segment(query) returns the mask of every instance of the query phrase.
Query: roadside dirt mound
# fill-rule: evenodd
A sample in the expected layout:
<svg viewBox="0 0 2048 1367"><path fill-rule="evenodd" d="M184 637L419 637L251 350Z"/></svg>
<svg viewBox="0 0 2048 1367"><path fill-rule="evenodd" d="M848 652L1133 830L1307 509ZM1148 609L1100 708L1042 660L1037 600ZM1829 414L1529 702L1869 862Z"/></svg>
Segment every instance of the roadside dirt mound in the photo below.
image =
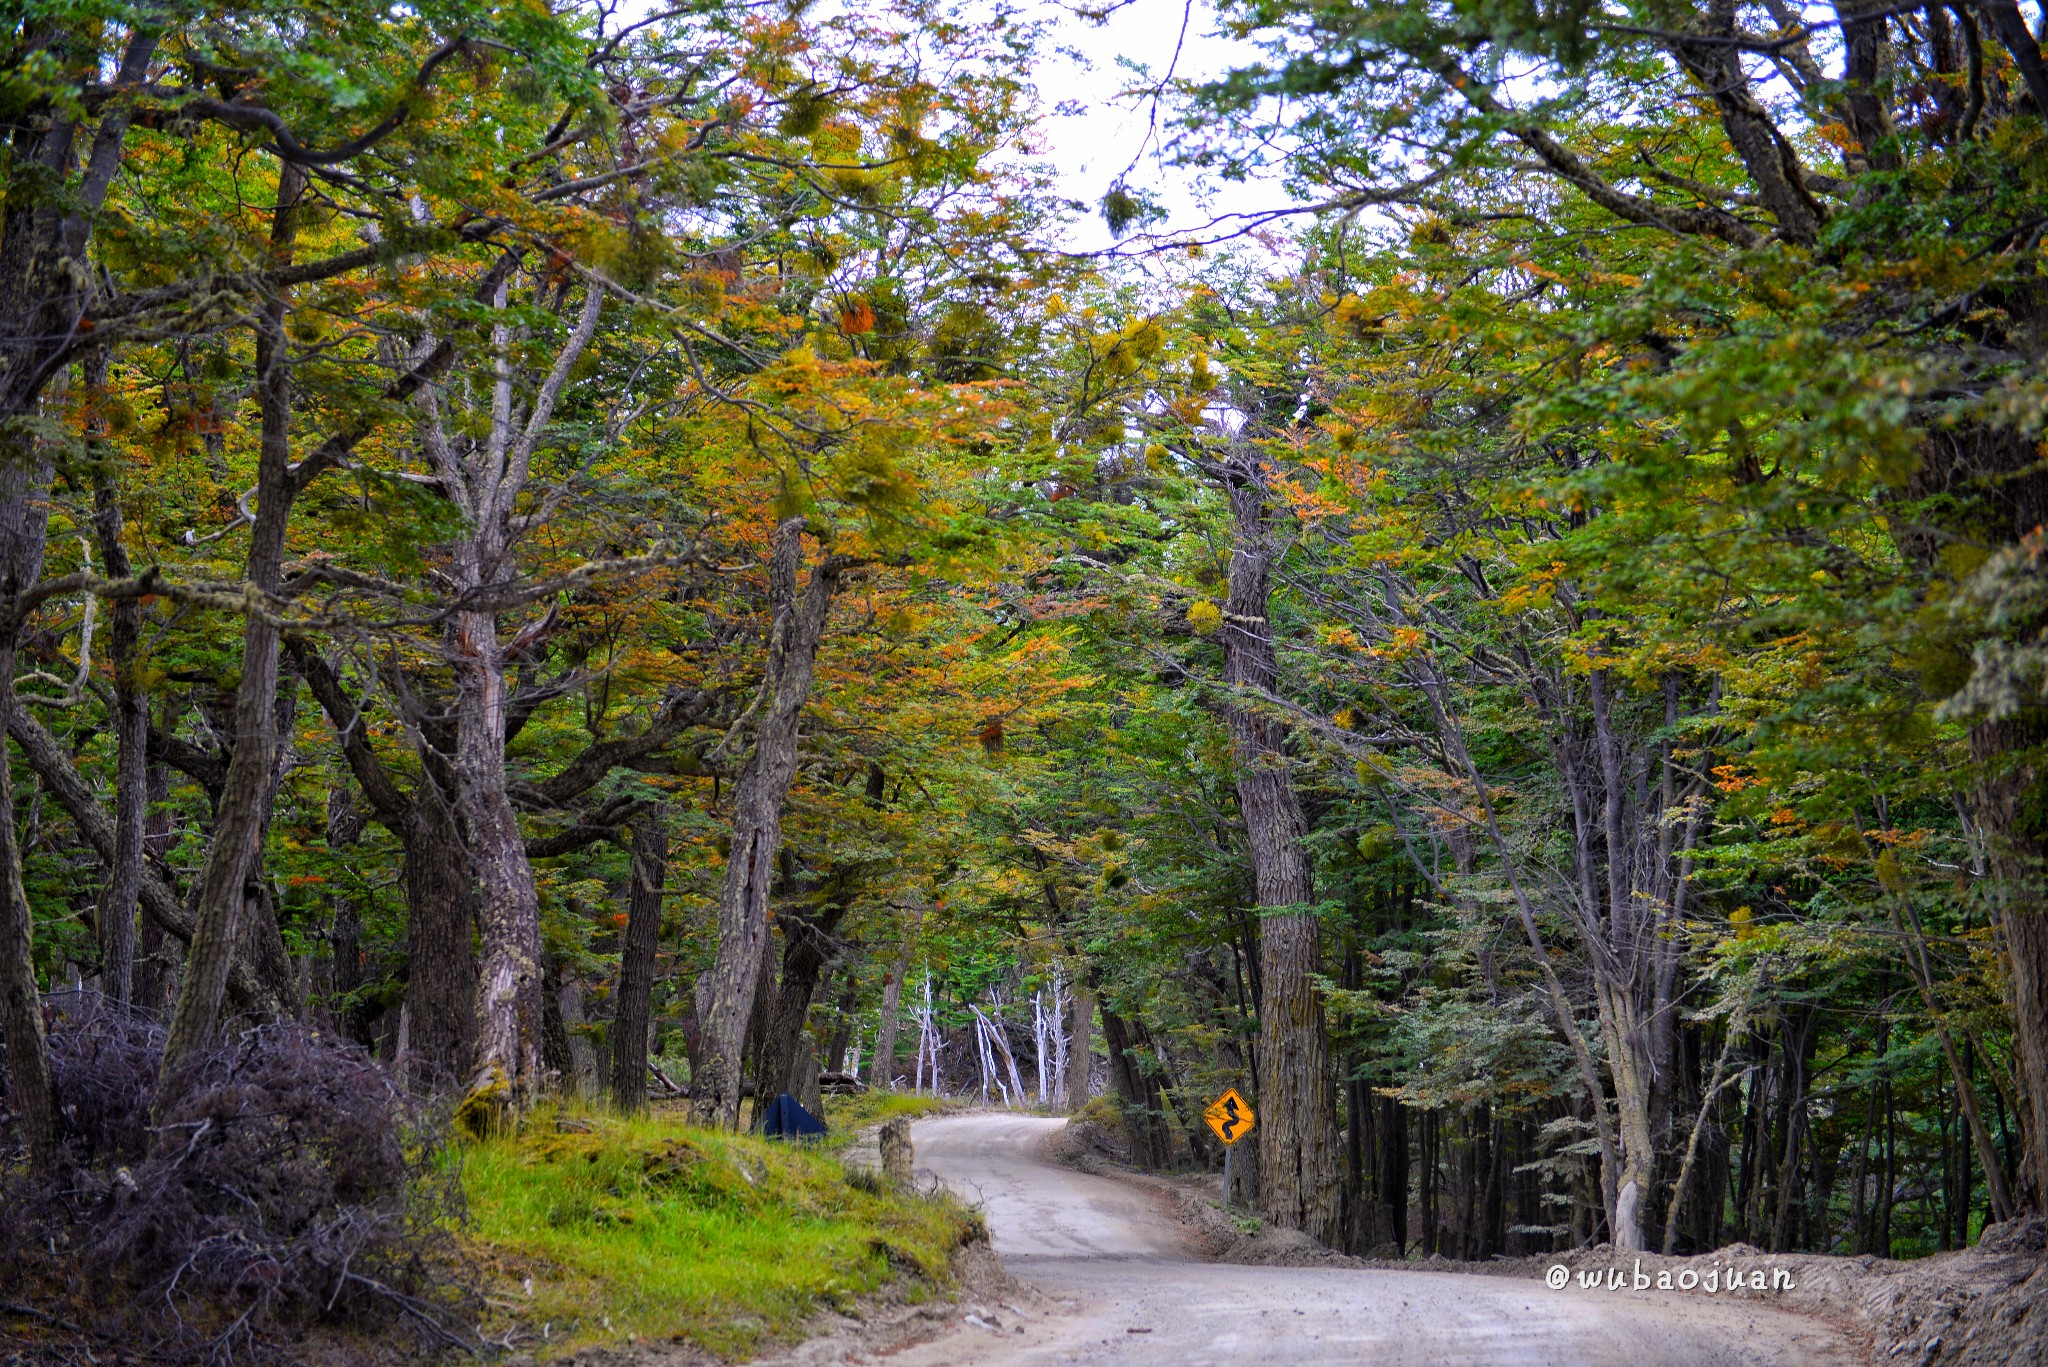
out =
<svg viewBox="0 0 2048 1367"><path fill-rule="evenodd" d="M2048 1223L2035 1219L1986 1227L1978 1247L1901 1265L1864 1296L1863 1313L1874 1324L1880 1362L1915 1367L2003 1367L2007 1364L2048 1362Z"/></svg>
<svg viewBox="0 0 2048 1367"><path fill-rule="evenodd" d="M1110 1166L1127 1164L1130 1156L1129 1143L1120 1118L1114 1108L1097 1097L1074 1116L1048 1140L1042 1155L1049 1161L1087 1173L1098 1174Z"/></svg>
<svg viewBox="0 0 2048 1367"><path fill-rule="evenodd" d="M1366 1261L1326 1247L1298 1231L1255 1228L1249 1233L1244 1226L1258 1223L1233 1214L1190 1187L1201 1178L1135 1175L1174 1197L1180 1221L1195 1230L1197 1242L1214 1262L1238 1265L1277 1267L1352 1268L1369 1266Z"/></svg>
<svg viewBox="0 0 2048 1367"><path fill-rule="evenodd" d="M1255 1266L1300 1267L1364 1267L1363 1261L1324 1246L1297 1230L1263 1230L1257 1234L1241 1236L1225 1247L1215 1260L1225 1263Z"/></svg>
<svg viewBox="0 0 2048 1367"><path fill-rule="evenodd" d="M1224 1254L1247 1237L1245 1231L1231 1214L1206 1197L1191 1190L1183 1183L1174 1188L1177 1216L1183 1224L1191 1227L1197 1235L1196 1242L1204 1254L1218 1261L1227 1261Z"/></svg>

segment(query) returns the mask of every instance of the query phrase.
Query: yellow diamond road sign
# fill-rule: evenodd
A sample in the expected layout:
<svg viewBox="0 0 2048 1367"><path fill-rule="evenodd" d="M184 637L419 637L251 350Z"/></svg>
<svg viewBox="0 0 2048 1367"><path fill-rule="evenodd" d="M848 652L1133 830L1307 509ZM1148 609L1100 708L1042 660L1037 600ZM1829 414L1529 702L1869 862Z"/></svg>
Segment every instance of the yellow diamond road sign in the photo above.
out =
<svg viewBox="0 0 2048 1367"><path fill-rule="evenodd" d="M1233 1089L1227 1089L1224 1094L1206 1109L1203 1118L1212 1130L1226 1146L1233 1144L1254 1129L1256 1117L1252 1107Z"/></svg>

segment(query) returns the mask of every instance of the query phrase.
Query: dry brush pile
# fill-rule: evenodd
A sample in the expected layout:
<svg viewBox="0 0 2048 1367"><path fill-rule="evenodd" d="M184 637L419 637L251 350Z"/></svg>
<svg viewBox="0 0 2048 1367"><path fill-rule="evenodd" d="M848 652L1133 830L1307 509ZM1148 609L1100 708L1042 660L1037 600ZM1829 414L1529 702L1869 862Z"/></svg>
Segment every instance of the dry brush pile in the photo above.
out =
<svg viewBox="0 0 2048 1367"><path fill-rule="evenodd" d="M285 1345L325 1326L414 1339L425 1349L460 1347L472 1297L450 1230L460 1200L455 1168L438 1145L436 1125L361 1048L300 1025L263 1026L188 1058L158 1085L165 1030L151 1018L87 995L67 1004L49 1032L62 1141L58 1162L40 1170L15 1162L0 1177L0 1300L0 1343L12 1339L31 1360L93 1360L91 1349L114 1344L125 1358L154 1362L256 1362L279 1359Z"/></svg>

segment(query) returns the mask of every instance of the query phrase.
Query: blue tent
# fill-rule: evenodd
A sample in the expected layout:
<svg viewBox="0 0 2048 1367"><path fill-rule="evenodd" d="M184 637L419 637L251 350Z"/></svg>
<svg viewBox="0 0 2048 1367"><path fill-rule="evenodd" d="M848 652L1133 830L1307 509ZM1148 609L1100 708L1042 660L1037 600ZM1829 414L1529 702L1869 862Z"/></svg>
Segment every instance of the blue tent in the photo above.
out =
<svg viewBox="0 0 2048 1367"><path fill-rule="evenodd" d="M827 1133L826 1125L808 1111L789 1093L785 1092L777 1096L766 1113L761 1132L766 1137L807 1137L822 1136Z"/></svg>

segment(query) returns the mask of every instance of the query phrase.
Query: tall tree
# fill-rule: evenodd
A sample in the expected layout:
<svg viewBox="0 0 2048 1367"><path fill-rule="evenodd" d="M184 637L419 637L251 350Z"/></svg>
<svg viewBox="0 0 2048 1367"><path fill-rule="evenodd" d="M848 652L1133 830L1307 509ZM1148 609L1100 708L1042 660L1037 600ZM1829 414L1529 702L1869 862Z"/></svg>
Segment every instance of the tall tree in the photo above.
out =
<svg viewBox="0 0 2048 1367"><path fill-rule="evenodd" d="M12 793L11 763L0 762L0 1029L4 1029L9 1102L33 1162L45 1166L55 1160L57 1138L55 1098L52 1091L38 979L32 954L33 910L25 892ZM18 704L14 684L15 659L24 617L23 596L41 574L47 517L34 494L36 485L47 477L47 463L34 460L34 448L16 444L10 454L17 458L0 463L0 718L11 732Z"/></svg>
<svg viewBox="0 0 2048 1367"><path fill-rule="evenodd" d="M236 945L253 891L278 745L275 701L281 640L279 605L287 530L298 486L291 459L293 385L284 330L289 301L281 290L256 316L255 368L261 419L255 517L245 571L247 606L234 711L236 745L224 778L213 837L198 888L193 937L187 951L182 985L168 1030L163 1063L166 1079L185 1058L213 1043ZM270 240L276 265L290 266L298 232L298 212L308 181L300 165L286 160L280 164Z"/></svg>
<svg viewBox="0 0 2048 1367"><path fill-rule="evenodd" d="M731 1127L737 1124L741 1094L741 1054L759 983L763 947L769 935L769 899L781 829L783 802L796 769L801 715L809 696L817 653L834 596L850 559L825 547L799 585L806 518L785 519L774 531L768 570L772 609L763 677L753 702L720 746L747 746L733 801L732 833L719 905L717 955L695 988L702 1031L701 1063L693 1075L692 1108L703 1122Z"/></svg>
<svg viewBox="0 0 2048 1367"><path fill-rule="evenodd" d="M114 674L113 724L117 750L115 782L115 847L97 912L102 992L124 1006L131 1002L147 810L148 698L140 678L141 608L133 598L124 597L113 603L109 661ZM123 519L112 469L101 468L94 481L94 531L106 574L115 580L128 579L134 571L123 540ZM85 367L89 401L98 408L109 403L105 352L97 352ZM105 414L94 414L95 434L104 434Z"/></svg>
<svg viewBox="0 0 2048 1367"><path fill-rule="evenodd" d="M1280 685L1273 629L1272 576L1285 547L1285 509L1276 507L1263 457L1250 442L1238 442L1212 466L1232 509L1229 590L1218 633L1224 645L1225 712L1237 768L1236 792L1248 839L1257 896L1260 976L1264 990L1259 1012L1259 1210L1280 1228L1299 1229L1326 1245L1339 1241L1342 1197L1326 1018L1315 980L1322 971L1321 936L1306 820L1290 774L1283 729L1269 710Z"/></svg>
<svg viewBox="0 0 2048 1367"><path fill-rule="evenodd" d="M566 382L596 333L605 298L604 288L588 284L563 340L551 349L544 372L528 376L512 354L525 332L508 315L512 279L502 274L489 302L493 312L487 352L488 384L478 383L474 409L459 427L436 387L423 389L418 400L425 446L444 496L456 504L465 533L451 544L450 580L456 604L448 626L448 656L455 678L455 749L451 763L459 784L458 809L477 892L481 936L471 1094L502 1094L515 1110L530 1107L541 1085L541 984L539 900L506 774L505 748L508 736L508 656L518 647L501 636L500 607L523 579L515 554L517 539L546 519L518 512L538 448L547 436ZM562 297L540 281L539 313Z"/></svg>

